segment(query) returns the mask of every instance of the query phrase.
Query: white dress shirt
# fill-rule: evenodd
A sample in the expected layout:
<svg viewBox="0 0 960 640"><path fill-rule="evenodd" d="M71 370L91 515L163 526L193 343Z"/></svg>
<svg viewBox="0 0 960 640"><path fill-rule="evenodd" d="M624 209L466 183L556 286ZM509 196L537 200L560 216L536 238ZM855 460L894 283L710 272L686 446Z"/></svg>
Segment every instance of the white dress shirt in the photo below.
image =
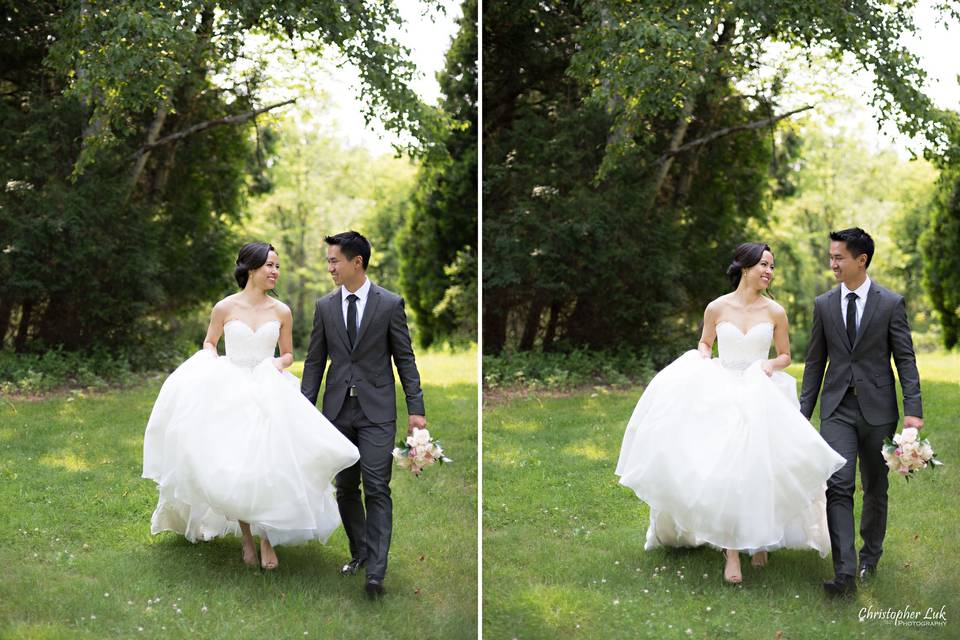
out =
<svg viewBox="0 0 960 640"><path fill-rule="evenodd" d="M347 318L349 302L347 297L352 293L358 297L356 304L357 310L357 316L356 320L358 332L361 325L363 313L370 289L371 283L369 279L365 278L364 282L357 291L353 292L348 291L345 286L341 286L342 304L342 310L345 328L347 325Z"/></svg>
<svg viewBox="0 0 960 640"><path fill-rule="evenodd" d="M857 294L856 305L856 318L857 328L859 329L865 307L867 296L871 283L871 281L868 275L865 280L857 289L852 292ZM852 291L846 287L846 283L841 283L841 315L846 327L847 309L848 302L847 295Z"/></svg>

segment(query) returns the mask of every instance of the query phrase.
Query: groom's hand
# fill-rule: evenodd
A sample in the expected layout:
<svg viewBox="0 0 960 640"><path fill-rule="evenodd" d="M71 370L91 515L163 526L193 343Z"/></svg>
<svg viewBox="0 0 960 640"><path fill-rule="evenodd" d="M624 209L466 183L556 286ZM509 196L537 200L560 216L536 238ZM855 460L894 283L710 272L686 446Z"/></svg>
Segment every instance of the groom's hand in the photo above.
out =
<svg viewBox="0 0 960 640"><path fill-rule="evenodd" d="M918 430L922 429L923 425L923 419L918 417L912 416L904 416L903 424L903 428L914 428Z"/></svg>
<svg viewBox="0 0 960 640"><path fill-rule="evenodd" d="M426 428L426 421L425 416L419 415L409 415L408 420L408 435L411 435L414 429L417 428L423 429Z"/></svg>

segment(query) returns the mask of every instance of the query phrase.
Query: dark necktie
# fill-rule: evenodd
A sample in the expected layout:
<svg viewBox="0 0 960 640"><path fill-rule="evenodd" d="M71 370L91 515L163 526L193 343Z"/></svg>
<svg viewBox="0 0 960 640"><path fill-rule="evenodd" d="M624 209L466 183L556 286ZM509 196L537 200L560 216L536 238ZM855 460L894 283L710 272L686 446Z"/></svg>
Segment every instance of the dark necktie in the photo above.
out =
<svg viewBox="0 0 960 640"><path fill-rule="evenodd" d="M858 298L858 294L851 292L846 295L847 302L846 317L846 330L849 340L852 349L856 340L857 334L856 311L857 313L856 301Z"/></svg>
<svg viewBox="0 0 960 640"><path fill-rule="evenodd" d="M357 335L357 304L358 296L351 294L347 296L348 303L347 318L347 332L351 348L355 346Z"/></svg>

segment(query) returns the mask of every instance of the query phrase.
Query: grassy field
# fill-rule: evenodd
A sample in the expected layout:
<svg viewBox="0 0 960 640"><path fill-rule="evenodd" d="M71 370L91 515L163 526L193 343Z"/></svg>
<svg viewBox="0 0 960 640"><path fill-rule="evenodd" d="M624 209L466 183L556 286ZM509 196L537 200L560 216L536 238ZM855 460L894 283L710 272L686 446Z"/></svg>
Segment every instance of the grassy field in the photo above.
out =
<svg viewBox="0 0 960 640"><path fill-rule="evenodd" d="M925 432L946 465L933 473L926 471L909 482L892 476L889 520L884 554L877 577L848 602L827 601L820 582L833 576L831 561L808 551L775 551L766 569L753 569L744 561L744 584L734 587L723 584L721 553L707 548L643 550L649 510L614 476L623 430L642 389L606 393L599 389L566 396L514 398L484 406L483 593L484 637L493 639L566 638L845 638L960 637L960 556L956 553L957 515L960 511L960 354L923 354L920 359L926 426ZM947 623L944 627L906 627L879 620L858 621L861 609L906 609L910 611L945 608ZM803 369L795 367L790 372L799 378Z"/></svg>
<svg viewBox="0 0 960 640"><path fill-rule="evenodd" d="M0 529L6 538L0 548L0 638L224 638L228 637L289 638L475 638L477 625L477 405L476 350L455 354L425 353L419 358L429 425L455 463L428 470L418 479L398 469L392 482L395 520L386 598L380 602L367 602L362 592L362 577L340 578L336 570L348 557L347 542L341 528L325 547L318 543L278 549L280 569L267 574L242 566L239 538L229 538L193 545L173 533L150 536L150 517L158 497L154 483L140 478L143 429L162 380L154 379L130 389L91 395L61 395L33 402L0 398Z"/></svg>

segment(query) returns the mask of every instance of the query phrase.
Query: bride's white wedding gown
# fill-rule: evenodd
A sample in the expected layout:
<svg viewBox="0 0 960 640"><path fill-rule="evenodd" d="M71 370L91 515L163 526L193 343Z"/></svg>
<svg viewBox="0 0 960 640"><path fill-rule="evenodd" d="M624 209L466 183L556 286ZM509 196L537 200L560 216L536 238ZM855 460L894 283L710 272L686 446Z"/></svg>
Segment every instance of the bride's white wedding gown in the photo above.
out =
<svg viewBox="0 0 960 640"><path fill-rule="evenodd" d="M759 365L768 356L774 327L768 321L751 326L745 334L734 324L723 321L716 326L719 359L704 359L696 350L685 353L655 376L638 402L626 430L616 471L620 481L651 507L645 547L708 545L751 552L787 547L816 549L824 558L830 550L825 508L825 481L846 462L823 439L799 411L795 378L781 371L768 378Z"/></svg>
<svg viewBox="0 0 960 640"><path fill-rule="evenodd" d="M195 542L227 534L239 535L238 521L249 522L254 535L267 535L273 545L326 539L341 524L332 483L335 474L359 460L358 450L301 394L299 380L288 372L280 372L271 364L281 325L272 320L254 329L237 319L224 325L225 358L204 349L190 357L167 378L156 401L145 432L143 475L159 484L159 501L151 521L151 533L172 530Z"/></svg>

